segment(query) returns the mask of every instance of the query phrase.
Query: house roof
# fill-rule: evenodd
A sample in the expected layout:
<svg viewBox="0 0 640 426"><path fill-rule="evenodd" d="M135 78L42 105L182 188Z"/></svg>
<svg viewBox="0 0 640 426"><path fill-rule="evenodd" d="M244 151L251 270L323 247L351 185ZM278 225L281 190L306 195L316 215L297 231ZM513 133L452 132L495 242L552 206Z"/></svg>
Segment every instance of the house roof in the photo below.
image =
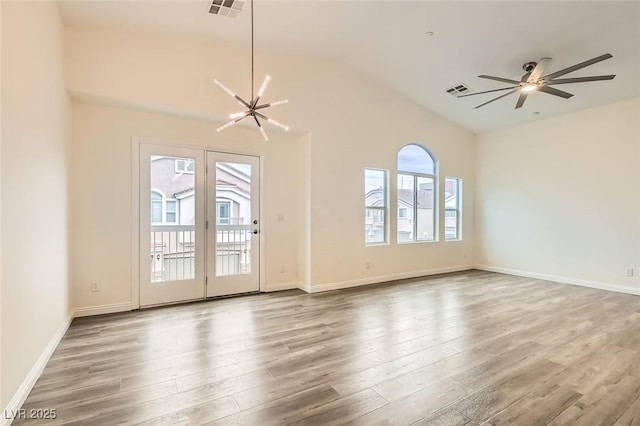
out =
<svg viewBox="0 0 640 426"><path fill-rule="evenodd" d="M383 190L380 188L369 191L365 195L365 205L369 207L379 207L384 205ZM417 194L418 200L418 208L430 208L433 204L433 190L418 190ZM397 192L399 202L406 206L413 206L413 190L409 189L398 189Z"/></svg>

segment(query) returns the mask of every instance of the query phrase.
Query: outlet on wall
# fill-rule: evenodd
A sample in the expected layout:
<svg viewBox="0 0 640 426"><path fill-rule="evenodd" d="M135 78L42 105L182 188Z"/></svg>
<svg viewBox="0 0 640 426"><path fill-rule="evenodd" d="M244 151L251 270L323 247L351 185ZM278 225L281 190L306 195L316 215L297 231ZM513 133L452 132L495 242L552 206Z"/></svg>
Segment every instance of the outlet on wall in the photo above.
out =
<svg viewBox="0 0 640 426"><path fill-rule="evenodd" d="M627 268L625 271L625 276L628 277L633 277L634 273L634 272L633 268Z"/></svg>
<svg viewBox="0 0 640 426"><path fill-rule="evenodd" d="M365 264L365 269L369 269L371 268L370 261L366 261Z"/></svg>
<svg viewBox="0 0 640 426"><path fill-rule="evenodd" d="M91 282L91 286L90 284L91 290L93 292L99 292L100 290L99 283L97 282Z"/></svg>
<svg viewBox="0 0 640 426"><path fill-rule="evenodd" d="M286 267L283 265L281 265L280 269L280 273L285 273L286 271Z"/></svg>

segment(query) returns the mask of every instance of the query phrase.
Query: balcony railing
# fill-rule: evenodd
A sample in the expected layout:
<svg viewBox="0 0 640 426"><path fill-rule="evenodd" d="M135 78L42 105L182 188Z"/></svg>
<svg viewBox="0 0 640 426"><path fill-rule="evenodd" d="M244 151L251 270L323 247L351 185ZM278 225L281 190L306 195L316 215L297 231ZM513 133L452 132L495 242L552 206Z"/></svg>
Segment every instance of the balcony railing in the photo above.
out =
<svg viewBox="0 0 640 426"><path fill-rule="evenodd" d="M195 279L195 252L196 234L194 225L159 225L150 227L151 245L151 282L160 282ZM216 224L216 241L215 254L216 276L224 276L242 274L247 274L251 272L251 226L239 224ZM232 221L242 223L242 217Z"/></svg>

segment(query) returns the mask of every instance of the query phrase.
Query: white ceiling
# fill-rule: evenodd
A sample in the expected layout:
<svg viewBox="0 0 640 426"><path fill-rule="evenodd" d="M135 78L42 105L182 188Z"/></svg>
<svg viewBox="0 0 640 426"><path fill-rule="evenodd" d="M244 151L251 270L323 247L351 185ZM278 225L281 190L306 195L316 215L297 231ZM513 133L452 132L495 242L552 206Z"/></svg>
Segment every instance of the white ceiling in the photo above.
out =
<svg viewBox="0 0 640 426"><path fill-rule="evenodd" d="M542 1L457 2L357 1L277 1L255 0L256 49L312 55L340 60L368 74L439 114L475 132L498 128L640 96L640 2ZM148 1L60 1L59 6L65 24L70 25L180 34L222 39L229 43L246 46L249 41L249 4L237 19L207 14L208 1ZM481 73L519 80L523 73L522 63L545 57L553 58L547 69L547 74L605 53L611 53L613 58L564 76L564 78L590 75L617 74L615 80L564 85L560 88L576 95L568 100L542 93L533 93L521 109L515 111L516 93L476 110L472 107L491 99L492 94L457 99L446 93L445 89L462 82L476 91L505 87L502 83L476 78Z"/></svg>

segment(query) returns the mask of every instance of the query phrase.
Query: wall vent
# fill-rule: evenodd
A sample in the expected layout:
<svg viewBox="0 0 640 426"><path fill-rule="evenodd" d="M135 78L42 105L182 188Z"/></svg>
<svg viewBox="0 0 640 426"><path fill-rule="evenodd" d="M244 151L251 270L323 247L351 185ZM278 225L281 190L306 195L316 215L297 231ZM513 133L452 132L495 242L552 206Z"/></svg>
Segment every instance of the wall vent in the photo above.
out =
<svg viewBox="0 0 640 426"><path fill-rule="evenodd" d="M245 0L212 0L209 6L209 13L212 14L230 17L231 18L236 18L240 13L242 11L245 4Z"/></svg>
<svg viewBox="0 0 640 426"><path fill-rule="evenodd" d="M446 90L446 92L457 98L458 97L469 94L473 93L473 90L471 89L467 86L463 84L458 84Z"/></svg>

